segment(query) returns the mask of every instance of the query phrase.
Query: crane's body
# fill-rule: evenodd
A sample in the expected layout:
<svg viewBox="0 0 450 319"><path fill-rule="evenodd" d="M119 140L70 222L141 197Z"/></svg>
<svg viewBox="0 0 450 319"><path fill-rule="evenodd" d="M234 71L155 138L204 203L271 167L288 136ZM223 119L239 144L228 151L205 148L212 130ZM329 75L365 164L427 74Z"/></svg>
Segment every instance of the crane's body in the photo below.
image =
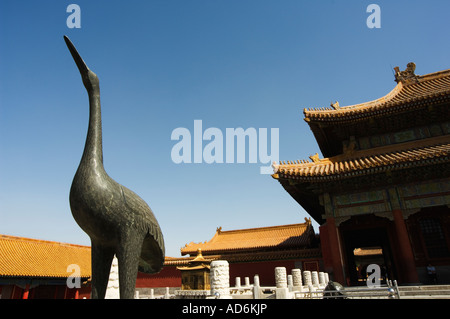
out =
<svg viewBox="0 0 450 319"><path fill-rule="evenodd" d="M92 246L92 298L104 299L112 260L116 254L119 265L120 298L129 299L134 297L135 284L138 270L148 273L155 273L160 271L164 262L164 243L163 236L156 218L147 203L133 192L110 178L103 167L102 138L100 92L98 77L88 68L68 38L64 37L67 45L77 65L88 93L90 110L88 131L84 150L80 163L73 180L69 198L72 214L77 223L90 237Z"/></svg>

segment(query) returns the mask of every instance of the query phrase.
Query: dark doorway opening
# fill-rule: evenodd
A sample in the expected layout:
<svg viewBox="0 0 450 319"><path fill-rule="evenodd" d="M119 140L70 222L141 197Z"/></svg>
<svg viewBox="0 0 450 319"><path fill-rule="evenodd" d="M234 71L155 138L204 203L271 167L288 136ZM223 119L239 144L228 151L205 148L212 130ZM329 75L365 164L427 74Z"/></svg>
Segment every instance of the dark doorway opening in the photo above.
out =
<svg viewBox="0 0 450 319"><path fill-rule="evenodd" d="M388 236L385 228L371 228L369 229L346 230L343 234L347 264L347 270L349 285L354 286L359 286L367 284L366 280L368 275L366 271L368 265L372 264L376 264L380 267L381 275L380 280L382 284L386 283L386 280L395 278L395 270L392 261L392 254Z"/></svg>

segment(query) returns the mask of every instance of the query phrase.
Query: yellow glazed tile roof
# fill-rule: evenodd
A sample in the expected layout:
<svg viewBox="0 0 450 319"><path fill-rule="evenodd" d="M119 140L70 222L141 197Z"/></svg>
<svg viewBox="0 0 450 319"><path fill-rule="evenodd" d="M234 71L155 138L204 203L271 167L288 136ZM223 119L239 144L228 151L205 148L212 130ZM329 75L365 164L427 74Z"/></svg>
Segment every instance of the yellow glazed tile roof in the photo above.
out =
<svg viewBox="0 0 450 319"><path fill-rule="evenodd" d="M73 270L67 271L69 265L76 264L80 267L80 271L81 277L90 277L91 273L91 248L87 246L76 245L57 242L40 240L4 235L0 235L0 276L17 277L67 277L73 273Z"/></svg>
<svg viewBox="0 0 450 319"><path fill-rule="evenodd" d="M338 121L369 117L375 115L399 112L405 109L413 109L425 103L429 103L447 101L450 99L450 70L445 70L421 76L413 74L412 80L408 81L399 81L392 91L383 97L369 102L347 106L340 107L338 103L333 104L331 108L310 108L304 110L305 121L309 122Z"/></svg>
<svg viewBox="0 0 450 319"><path fill-rule="evenodd" d="M295 179L309 181L326 181L354 176L371 174L388 170L393 170L426 165L450 161L450 136L444 136L418 141L409 142L402 145L392 145L366 150L356 151L350 155L345 154L327 158L319 159L318 156L312 157L312 161L302 160L304 161L284 162L277 164L273 164L275 174L271 175L276 179L283 178Z"/></svg>
<svg viewBox="0 0 450 319"><path fill-rule="evenodd" d="M223 231L219 227L214 236L210 241L202 243L193 243L187 244L181 250L182 255L189 254L195 254L199 248L203 253L208 254L226 253L232 251L252 250L279 249L287 249L292 248L305 247L309 245L311 240L311 236L314 236L314 230L309 219L305 223L257 228L243 229L239 230Z"/></svg>
<svg viewBox="0 0 450 319"><path fill-rule="evenodd" d="M355 256L365 256L382 255L383 253L382 248L355 248L353 252Z"/></svg>

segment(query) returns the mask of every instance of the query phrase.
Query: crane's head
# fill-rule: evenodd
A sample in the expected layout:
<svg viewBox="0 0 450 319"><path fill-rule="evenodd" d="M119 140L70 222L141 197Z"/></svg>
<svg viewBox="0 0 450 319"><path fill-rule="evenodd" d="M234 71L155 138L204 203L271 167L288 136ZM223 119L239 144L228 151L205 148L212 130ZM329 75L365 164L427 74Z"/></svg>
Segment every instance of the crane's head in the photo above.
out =
<svg viewBox="0 0 450 319"><path fill-rule="evenodd" d="M68 37L64 35L64 39L69 50L78 68L82 78L84 85L89 92L93 90L99 90L99 80L96 74L89 69L77 51L75 47Z"/></svg>

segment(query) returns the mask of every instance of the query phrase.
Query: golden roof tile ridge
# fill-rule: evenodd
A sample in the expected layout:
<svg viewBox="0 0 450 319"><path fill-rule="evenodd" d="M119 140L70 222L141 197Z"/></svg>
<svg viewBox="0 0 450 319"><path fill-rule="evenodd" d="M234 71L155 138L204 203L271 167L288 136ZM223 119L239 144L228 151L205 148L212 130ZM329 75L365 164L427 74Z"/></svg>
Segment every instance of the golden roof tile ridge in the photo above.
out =
<svg viewBox="0 0 450 319"><path fill-rule="evenodd" d="M314 118L325 118L330 116L337 117L341 117L345 115L355 114L373 109L381 109L390 103L394 105L400 103L411 102L415 99L423 99L441 95L450 94L450 69L419 76L416 76L417 81L410 83L399 82L389 93L384 96L374 100L356 104L341 107L338 102L332 103L330 107L306 108L303 111L305 118L307 122Z"/></svg>
<svg viewBox="0 0 450 319"><path fill-rule="evenodd" d="M378 147L373 149L356 151L350 155L342 154L329 158L325 158L318 162L314 163L290 165L274 165L274 171L273 178L278 179L280 174L295 176L306 176L306 177L335 175L365 169L407 162L424 160L429 158L440 157L450 154L450 136L446 135L415 141ZM329 166L329 169L318 169L322 166ZM356 165L352 167L350 162L354 162Z"/></svg>
<svg viewBox="0 0 450 319"><path fill-rule="evenodd" d="M305 223L290 224L274 226L270 226L254 228L225 231L216 232L215 236L218 240L197 244L193 243L187 244L181 250L181 254L190 254L195 253L196 249L201 248L203 252L230 251L234 250L238 251L251 250L267 247L274 247L285 241L289 237L303 238L310 228L311 224L311 220L305 219ZM251 236L247 238L243 238L243 236Z"/></svg>
<svg viewBox="0 0 450 319"><path fill-rule="evenodd" d="M304 223L286 224L282 225L268 226L257 227L241 229L228 230L224 231L222 230L219 235L239 233L258 232L274 230L279 229L290 229L297 228L301 226L306 227L308 223Z"/></svg>
<svg viewBox="0 0 450 319"><path fill-rule="evenodd" d="M0 234L0 241L3 240L9 240L13 242L22 242L29 243L42 244L46 244L60 246L67 246L83 248L89 248L90 250L90 246L86 245L75 244L71 243L54 241L50 240L38 239L34 238L30 238L19 236Z"/></svg>
<svg viewBox="0 0 450 319"><path fill-rule="evenodd" d="M3 276L15 277L19 276L32 277L68 277L67 266L76 262L81 268L81 277L90 277L90 247L86 246L63 243L53 241L34 239L16 236L4 235L0 235L0 250L2 257L0 260L0 274Z"/></svg>

